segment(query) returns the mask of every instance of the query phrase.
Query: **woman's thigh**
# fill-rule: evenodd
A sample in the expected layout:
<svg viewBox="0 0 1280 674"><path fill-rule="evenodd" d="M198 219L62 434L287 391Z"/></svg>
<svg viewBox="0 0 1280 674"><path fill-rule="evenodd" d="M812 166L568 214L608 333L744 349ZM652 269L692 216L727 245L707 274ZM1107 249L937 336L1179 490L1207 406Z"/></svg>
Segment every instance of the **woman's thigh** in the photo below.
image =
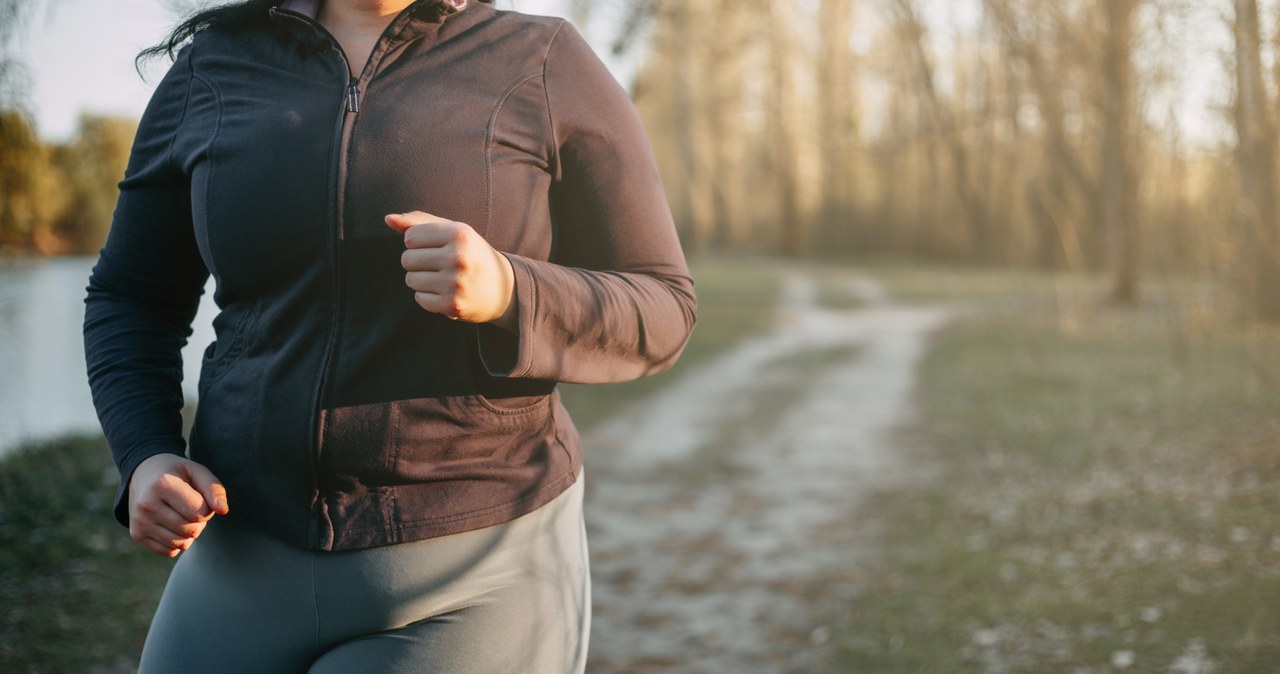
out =
<svg viewBox="0 0 1280 674"><path fill-rule="evenodd" d="M139 668L140 674L161 674L171 672L303 672L317 652L310 554L230 525L212 522L194 546L180 556L173 569L147 636Z"/></svg>
<svg viewBox="0 0 1280 674"><path fill-rule="evenodd" d="M572 674L585 671L587 610L568 613L538 597L528 604L518 605L519 596L514 594L499 601L470 607L393 630L356 638L329 649L308 670L309 674L348 674L352 672L374 672L394 674Z"/></svg>
<svg viewBox="0 0 1280 674"><path fill-rule="evenodd" d="M462 534L446 547L427 541L410 544L424 549L410 552L423 563L404 566L402 554L371 562L365 559L359 574L343 567L346 560L320 570L322 588L320 610L327 624L322 639L336 642L312 665L311 674L334 674L357 671L476 674L568 674L584 671L590 620L590 584L581 507L583 486L581 478L575 486L537 511L505 525ZM405 624L402 616L363 616L345 625L357 595L381 591L410 596L426 587L433 604L427 616ZM405 626L369 633L360 624L372 620Z"/></svg>
<svg viewBox="0 0 1280 674"><path fill-rule="evenodd" d="M457 535L356 552L324 553L292 548L261 534L229 525L211 526L175 566L145 645L140 672L359 672L527 672L531 674L581 672L584 668L590 617L590 586L582 511L583 480L540 509L509 523Z"/></svg>

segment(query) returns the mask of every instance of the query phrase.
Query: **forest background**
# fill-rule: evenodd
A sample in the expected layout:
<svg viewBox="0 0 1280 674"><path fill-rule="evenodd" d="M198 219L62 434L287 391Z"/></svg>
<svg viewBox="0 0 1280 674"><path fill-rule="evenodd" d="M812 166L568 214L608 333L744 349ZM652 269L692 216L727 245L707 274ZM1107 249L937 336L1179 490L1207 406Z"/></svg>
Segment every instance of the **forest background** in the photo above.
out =
<svg viewBox="0 0 1280 674"><path fill-rule="evenodd" d="M573 0L570 10L581 25L607 9L613 48L638 64L631 90L650 132L686 248L694 255L710 250L745 250L801 256L885 253L913 258L1109 274L1112 300L1131 304L1139 300L1144 274L1175 272L1226 283L1235 314L1280 321L1280 208L1276 200L1277 112L1280 108L1280 7L1262 0L971 0L949 3L906 0L620 0L610 3ZM0 72L0 247L10 254L94 253L104 236L136 121L85 113L76 134L64 142L44 142L22 100L27 74L13 46L29 20L31 2L0 2L0 43L6 46ZM170 0L176 11L192 3Z"/></svg>

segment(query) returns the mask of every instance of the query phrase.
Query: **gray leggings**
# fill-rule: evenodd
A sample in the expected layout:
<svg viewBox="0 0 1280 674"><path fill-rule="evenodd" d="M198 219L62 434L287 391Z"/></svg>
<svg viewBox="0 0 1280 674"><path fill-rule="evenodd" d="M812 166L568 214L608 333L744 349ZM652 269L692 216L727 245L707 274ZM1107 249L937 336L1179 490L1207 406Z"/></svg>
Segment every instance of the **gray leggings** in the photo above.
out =
<svg viewBox="0 0 1280 674"><path fill-rule="evenodd" d="M176 563L146 640L140 668L142 674L177 672L312 673L387 673L566 674L584 671L590 618L590 581L582 515L583 479L539 510L504 524L440 538L352 552L314 552L285 545L268 536L215 520Z"/></svg>

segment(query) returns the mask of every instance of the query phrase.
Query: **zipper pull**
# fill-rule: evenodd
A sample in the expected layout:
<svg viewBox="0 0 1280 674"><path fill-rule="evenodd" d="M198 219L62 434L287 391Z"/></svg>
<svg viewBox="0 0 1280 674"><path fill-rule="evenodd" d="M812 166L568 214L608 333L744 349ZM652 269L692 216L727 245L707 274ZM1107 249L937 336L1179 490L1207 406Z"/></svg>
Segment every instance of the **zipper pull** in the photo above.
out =
<svg viewBox="0 0 1280 674"><path fill-rule="evenodd" d="M356 78L352 77L347 85L345 93L346 103L346 111L353 113L358 113L360 108L359 92Z"/></svg>

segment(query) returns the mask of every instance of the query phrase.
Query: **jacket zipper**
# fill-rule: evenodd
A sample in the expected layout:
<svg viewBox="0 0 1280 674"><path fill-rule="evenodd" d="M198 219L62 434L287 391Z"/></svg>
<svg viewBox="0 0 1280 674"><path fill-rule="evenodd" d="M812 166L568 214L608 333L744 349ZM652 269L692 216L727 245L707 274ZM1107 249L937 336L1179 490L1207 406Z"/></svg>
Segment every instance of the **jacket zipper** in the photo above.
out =
<svg viewBox="0 0 1280 674"><path fill-rule="evenodd" d="M310 423L309 470L313 491L308 539L310 544L321 549L332 549L335 533L324 510L325 504L320 482L320 468L325 428L321 421L325 394L335 351L340 340L342 308L341 286L338 247L342 238L344 198L346 173L343 168L349 146L349 117L358 113L360 104L359 78L351 75L350 61L335 37L321 24L310 17L288 10L273 8L272 11L305 23L325 37L341 58L343 73L348 75L335 125L334 141L331 150L333 156L331 174L327 253L330 299L330 330L312 397Z"/></svg>
<svg viewBox="0 0 1280 674"><path fill-rule="evenodd" d="M360 108L360 95L358 85L358 79L352 75L347 86L345 95L346 101L346 110L350 113L358 113Z"/></svg>
<svg viewBox="0 0 1280 674"><path fill-rule="evenodd" d="M360 79L372 79L372 69L376 67L374 56L379 51L377 45L358 76L352 76L349 59L336 38L318 21L297 12L272 8L271 12L282 14L303 22L324 36L341 57L344 73L349 77L343 91L343 107L336 121L331 197L328 248L331 306L331 328L313 395L310 428L310 476L315 496L311 508L311 525L308 537L312 546L332 550L335 534L327 516L323 516L324 501L319 478L325 428L321 422L324 401L336 350L341 340L342 296L338 248L344 238L343 211L345 207L346 163L354 128L354 115L359 114L361 102ZM384 29L376 44L381 45L391 30L402 22L399 16Z"/></svg>

